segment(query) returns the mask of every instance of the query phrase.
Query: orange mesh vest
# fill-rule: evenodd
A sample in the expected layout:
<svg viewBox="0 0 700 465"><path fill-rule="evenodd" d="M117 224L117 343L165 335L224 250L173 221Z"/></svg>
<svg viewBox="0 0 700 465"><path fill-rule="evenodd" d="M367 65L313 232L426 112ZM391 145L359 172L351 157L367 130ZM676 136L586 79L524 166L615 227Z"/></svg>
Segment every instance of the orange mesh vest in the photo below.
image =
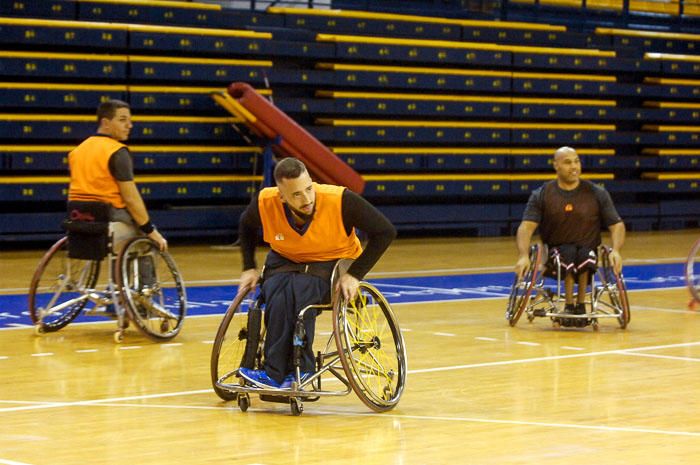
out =
<svg viewBox="0 0 700 465"><path fill-rule="evenodd" d="M315 193L315 214L305 234L300 235L288 222L277 186L263 189L259 194L258 205L263 228L263 237L273 250L293 262L300 263L327 261L344 258L357 258L363 251L354 230L347 236L343 222L341 203L344 187L314 183Z"/></svg>
<svg viewBox="0 0 700 465"><path fill-rule="evenodd" d="M70 181L68 200L87 201L99 201L109 203L116 208L124 208L126 205L121 196L117 182L110 172L109 167L109 159L114 153L125 145L107 136L91 136L69 153Z"/></svg>

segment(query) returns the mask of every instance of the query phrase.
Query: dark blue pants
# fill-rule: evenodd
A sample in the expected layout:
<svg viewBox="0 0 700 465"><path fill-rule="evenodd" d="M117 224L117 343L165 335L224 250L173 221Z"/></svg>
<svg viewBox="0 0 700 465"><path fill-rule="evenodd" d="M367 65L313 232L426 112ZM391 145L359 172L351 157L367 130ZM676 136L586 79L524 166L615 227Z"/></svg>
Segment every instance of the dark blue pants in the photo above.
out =
<svg viewBox="0 0 700 465"><path fill-rule="evenodd" d="M293 358L293 339L295 324L300 311L308 305L325 303L330 301L330 282L314 275L292 272L281 272L264 279L262 287L263 298L265 303L265 318L266 332L264 350L265 361L263 367L272 379L281 382L285 376L294 371ZM301 371L315 372L315 363L312 347L314 337L316 310L306 312L305 321L306 341L301 362Z"/></svg>

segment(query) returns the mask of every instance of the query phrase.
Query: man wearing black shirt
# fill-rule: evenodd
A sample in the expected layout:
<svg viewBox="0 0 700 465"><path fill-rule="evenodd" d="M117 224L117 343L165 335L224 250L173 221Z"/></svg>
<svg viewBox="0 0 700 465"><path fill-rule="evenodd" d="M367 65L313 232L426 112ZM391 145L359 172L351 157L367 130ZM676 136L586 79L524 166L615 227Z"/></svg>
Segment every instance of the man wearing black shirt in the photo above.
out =
<svg viewBox="0 0 700 465"><path fill-rule="evenodd" d="M601 187L581 179L581 162L575 150L569 147L561 147L555 152L553 162L557 177L534 191L529 198L521 223L517 231L516 240L519 256L514 270L521 277L530 266L529 253L530 241L538 225L542 241L550 247L550 264L557 255L560 260L561 274L564 278L566 313L585 314L585 292L591 272L595 270L597 258L596 249L601 242L601 227L605 227L611 232L612 250L609 258L615 271L619 273L622 267L620 251L625 239L625 226L615 208L608 192ZM563 320L564 324L585 326L587 320L579 318ZM573 292L575 282L579 285L575 304Z"/></svg>

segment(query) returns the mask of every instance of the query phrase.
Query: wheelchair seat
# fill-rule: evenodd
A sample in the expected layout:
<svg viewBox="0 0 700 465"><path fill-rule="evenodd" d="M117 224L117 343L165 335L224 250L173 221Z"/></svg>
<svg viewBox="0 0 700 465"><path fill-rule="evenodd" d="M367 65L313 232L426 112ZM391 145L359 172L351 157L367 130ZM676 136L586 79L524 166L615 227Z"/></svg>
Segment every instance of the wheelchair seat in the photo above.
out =
<svg viewBox="0 0 700 465"><path fill-rule="evenodd" d="M67 217L62 223L62 227L68 234L68 256L73 259L90 260L103 260L108 253L109 249L109 223L111 206L107 203L92 201L69 201L67 205Z"/></svg>

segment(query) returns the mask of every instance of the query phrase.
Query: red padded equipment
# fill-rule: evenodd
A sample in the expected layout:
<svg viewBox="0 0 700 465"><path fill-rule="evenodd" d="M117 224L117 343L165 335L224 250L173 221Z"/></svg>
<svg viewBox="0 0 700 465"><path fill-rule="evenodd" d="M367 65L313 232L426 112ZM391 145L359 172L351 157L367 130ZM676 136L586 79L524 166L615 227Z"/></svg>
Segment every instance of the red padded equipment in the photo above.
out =
<svg viewBox="0 0 700 465"><path fill-rule="evenodd" d="M280 156L291 156L299 159L304 163L312 176L319 182L344 186L359 194L363 193L365 182L359 173L354 170L317 139L269 101L248 84L241 82L231 83L227 91L238 103L255 116L256 121L246 121L246 125L257 135L274 141L278 136L280 140L278 144L273 144L273 151Z"/></svg>

